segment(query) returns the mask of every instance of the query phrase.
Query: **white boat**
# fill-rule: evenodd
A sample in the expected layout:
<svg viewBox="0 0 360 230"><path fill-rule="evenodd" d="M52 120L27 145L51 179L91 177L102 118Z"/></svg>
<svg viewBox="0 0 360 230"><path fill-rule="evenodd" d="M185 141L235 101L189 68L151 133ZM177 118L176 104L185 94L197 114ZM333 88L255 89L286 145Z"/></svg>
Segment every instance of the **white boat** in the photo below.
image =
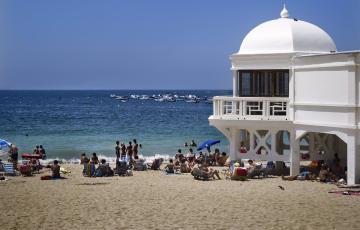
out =
<svg viewBox="0 0 360 230"><path fill-rule="evenodd" d="M199 100L193 99L189 100L186 100L187 103L199 103Z"/></svg>
<svg viewBox="0 0 360 230"><path fill-rule="evenodd" d="M156 100L154 101L160 102L164 102L166 100L163 98L157 98L153 100Z"/></svg>
<svg viewBox="0 0 360 230"><path fill-rule="evenodd" d="M129 98L126 96L115 96L115 99L118 100L126 100Z"/></svg>

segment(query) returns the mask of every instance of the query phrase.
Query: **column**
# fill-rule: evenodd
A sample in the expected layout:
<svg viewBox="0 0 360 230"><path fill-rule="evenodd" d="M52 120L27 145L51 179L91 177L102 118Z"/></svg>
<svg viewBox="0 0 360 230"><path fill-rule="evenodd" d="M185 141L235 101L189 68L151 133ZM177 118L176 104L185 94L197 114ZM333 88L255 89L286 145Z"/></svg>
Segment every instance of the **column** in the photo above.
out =
<svg viewBox="0 0 360 230"><path fill-rule="evenodd" d="M232 128L230 132L231 132L230 147L230 160L238 160L238 152L240 140L240 130Z"/></svg>
<svg viewBox="0 0 360 230"><path fill-rule="evenodd" d="M360 183L360 158L356 151L357 149L357 141L358 143L356 132L355 130L353 134L348 135L347 140L347 184L349 185L353 185L359 183Z"/></svg>
<svg viewBox="0 0 360 230"><path fill-rule="evenodd" d="M234 97L238 97L239 94L238 89L238 81L237 70L233 70L233 95Z"/></svg>
<svg viewBox="0 0 360 230"><path fill-rule="evenodd" d="M291 130L290 133L290 175L293 176L298 175L300 171L300 150L299 139L296 139L295 132L296 134L295 130Z"/></svg>

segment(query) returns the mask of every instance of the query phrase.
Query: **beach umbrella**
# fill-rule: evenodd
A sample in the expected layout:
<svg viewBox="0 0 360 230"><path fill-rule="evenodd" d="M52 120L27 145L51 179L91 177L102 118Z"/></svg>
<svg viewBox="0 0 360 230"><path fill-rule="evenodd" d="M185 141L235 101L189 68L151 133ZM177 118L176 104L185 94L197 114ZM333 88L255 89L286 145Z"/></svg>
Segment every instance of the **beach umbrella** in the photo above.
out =
<svg viewBox="0 0 360 230"><path fill-rule="evenodd" d="M0 149L4 148L5 147L10 147L11 145L11 143L5 140L1 139L0 140Z"/></svg>
<svg viewBox="0 0 360 230"><path fill-rule="evenodd" d="M197 148L197 151L199 151L205 148L208 148L209 150L210 146L220 143L220 140L208 140L204 142Z"/></svg>

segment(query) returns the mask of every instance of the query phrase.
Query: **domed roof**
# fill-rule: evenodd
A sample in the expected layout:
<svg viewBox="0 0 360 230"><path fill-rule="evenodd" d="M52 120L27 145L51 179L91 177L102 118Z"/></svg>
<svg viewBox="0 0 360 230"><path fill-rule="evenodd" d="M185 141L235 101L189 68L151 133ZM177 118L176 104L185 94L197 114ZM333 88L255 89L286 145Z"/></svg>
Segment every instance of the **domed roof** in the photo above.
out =
<svg viewBox="0 0 360 230"><path fill-rule="evenodd" d="M244 39L239 50L238 54L255 54L278 53L291 53L295 52L304 53L328 53L336 50L336 46L331 37L323 30L317 26L304 21L289 18L289 14L284 5L284 8L280 14L281 18L265 22L259 25L249 32Z"/></svg>

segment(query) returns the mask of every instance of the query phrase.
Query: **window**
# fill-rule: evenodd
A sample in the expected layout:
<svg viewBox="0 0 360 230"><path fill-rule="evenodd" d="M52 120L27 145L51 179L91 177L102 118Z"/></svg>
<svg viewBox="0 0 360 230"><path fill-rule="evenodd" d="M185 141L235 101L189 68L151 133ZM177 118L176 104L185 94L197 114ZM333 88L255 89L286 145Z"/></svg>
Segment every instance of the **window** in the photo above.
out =
<svg viewBox="0 0 360 230"><path fill-rule="evenodd" d="M252 97L250 96L259 97L288 97L289 93L289 70L261 70L257 71L253 70L239 70L238 73L238 82L239 96L243 96Z"/></svg>

